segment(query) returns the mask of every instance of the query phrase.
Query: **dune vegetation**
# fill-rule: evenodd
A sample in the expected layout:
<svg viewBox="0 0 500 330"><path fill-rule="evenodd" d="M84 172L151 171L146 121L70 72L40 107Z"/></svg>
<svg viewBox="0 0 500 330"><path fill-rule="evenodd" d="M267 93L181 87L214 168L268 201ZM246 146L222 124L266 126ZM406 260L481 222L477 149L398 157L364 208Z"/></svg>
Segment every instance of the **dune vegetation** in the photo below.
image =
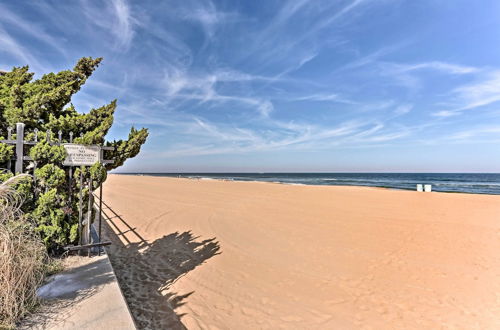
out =
<svg viewBox="0 0 500 330"><path fill-rule="evenodd" d="M12 328L19 319L36 306L37 302L36 290L43 280L45 274L48 257L44 243L34 229L34 225L25 216L20 209L23 201L22 195L15 190L15 186L25 180L29 180L29 175L17 175L0 184L0 328Z"/></svg>

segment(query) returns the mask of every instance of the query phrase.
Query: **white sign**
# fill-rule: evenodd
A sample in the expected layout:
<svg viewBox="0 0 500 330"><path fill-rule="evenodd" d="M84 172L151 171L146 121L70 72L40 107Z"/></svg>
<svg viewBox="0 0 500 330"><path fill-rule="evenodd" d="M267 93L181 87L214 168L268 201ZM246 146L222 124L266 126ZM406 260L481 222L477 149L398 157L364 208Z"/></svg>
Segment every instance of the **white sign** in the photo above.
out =
<svg viewBox="0 0 500 330"><path fill-rule="evenodd" d="M90 166L100 161L100 147L95 145L66 144L63 144L67 152L67 156L63 163L64 166Z"/></svg>

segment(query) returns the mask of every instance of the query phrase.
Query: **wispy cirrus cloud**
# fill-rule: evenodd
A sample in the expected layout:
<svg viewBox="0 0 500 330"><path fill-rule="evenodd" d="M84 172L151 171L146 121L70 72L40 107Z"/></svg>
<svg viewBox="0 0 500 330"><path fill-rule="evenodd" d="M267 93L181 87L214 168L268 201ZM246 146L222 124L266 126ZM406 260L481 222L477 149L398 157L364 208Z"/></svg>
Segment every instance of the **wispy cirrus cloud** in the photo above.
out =
<svg viewBox="0 0 500 330"><path fill-rule="evenodd" d="M297 97L296 96L295 100L302 101L306 100L319 101L338 101L339 99L339 95L337 94L311 94L313 95L309 95Z"/></svg>
<svg viewBox="0 0 500 330"><path fill-rule="evenodd" d="M17 59L19 62L18 66L30 64L31 68L43 72L48 72L47 68L33 55L31 53L26 47L22 45L16 40L5 30L0 26L0 54L2 53L7 54Z"/></svg>
<svg viewBox="0 0 500 330"><path fill-rule="evenodd" d="M455 88L451 93L454 99L453 102L458 105L452 108L438 111L434 113L434 116L443 117L449 117L458 115L464 111L486 106L500 101L500 71L494 71L484 75L475 82Z"/></svg>
<svg viewBox="0 0 500 330"><path fill-rule="evenodd" d="M396 62L387 60L387 57L399 51L410 44L406 41L401 43L385 46L368 54L355 59L337 68L334 72L338 74L344 74L350 72L363 72L375 76L384 77L395 83L405 87L411 90L416 90L422 87L422 79L425 79L428 73L440 73L450 75L471 75L483 73L483 69L477 67L441 61L428 61L412 63Z"/></svg>
<svg viewBox="0 0 500 330"><path fill-rule="evenodd" d="M16 30L27 35L29 38L33 38L43 42L59 52L64 55L66 55L66 52L60 41L55 37L49 33L45 31L44 27L37 24L24 18L10 10L7 6L0 4L0 25L7 27L12 30Z"/></svg>
<svg viewBox="0 0 500 330"><path fill-rule="evenodd" d="M214 144L200 146L186 150L180 150L176 148L173 150L168 150L161 154L163 157L190 156L204 155L237 154L255 152L289 150L296 150L319 151L329 149L335 147L357 147L360 145L368 146L370 145L374 146L407 136L411 133L407 131L402 131L395 133L389 133L373 134L378 130L378 126L367 125L363 127L353 127L352 123L342 123L336 127L328 128L311 127L306 125L301 127L299 131L291 131L276 138L256 135L255 132L241 132L236 139L230 139L233 145L224 144L220 145ZM222 128L223 132L227 132L227 128ZM234 144L234 141L243 142Z"/></svg>
<svg viewBox="0 0 500 330"><path fill-rule="evenodd" d="M82 111L119 97L115 128L110 133L110 138L121 138L131 124L151 127L148 149L169 158L206 155L220 155L209 159L229 159L231 154L270 152L274 155L291 155L295 152L311 152L311 162L322 162L324 154L332 156L338 149L382 147L394 160L400 155L393 152L404 144L405 150L417 145L477 141L497 136L495 125L487 125L495 115L495 103L500 100L500 65L490 56L473 56L483 47L467 35L467 31L451 22L445 14L438 23L423 14L428 4L413 6L401 0L320 0L314 1L294 0L255 2L247 1L231 2L217 0L153 1L134 2L127 0L54 2L21 0L0 5L0 62L2 66L29 64L37 71L46 72L70 68L80 56L104 56L104 63L72 101ZM450 34L440 25L457 27L453 33L464 38L441 38ZM419 14L416 26L405 24ZM464 44L471 45L465 53L460 51ZM448 8L435 4L444 13ZM487 11L477 4L476 10ZM491 31L482 31L491 37Z"/></svg>
<svg viewBox="0 0 500 330"><path fill-rule="evenodd" d="M298 35L290 45L290 48L301 43L309 38L342 19L349 16L348 14L360 9L365 5L371 3L371 0L353 0L342 6L338 6L337 3L326 1L328 2L322 2L315 8L322 14L319 19L314 20L310 27L302 35ZM351 17L355 17L353 14Z"/></svg>
<svg viewBox="0 0 500 330"><path fill-rule="evenodd" d="M315 94L310 94L291 98L288 100L295 101L317 101L334 102L350 104L358 104L355 102L347 99L336 93L313 93Z"/></svg>
<svg viewBox="0 0 500 330"><path fill-rule="evenodd" d="M351 12L360 7L371 2L371 0L351 0L348 4L341 8L336 12L332 15L324 20L318 22L313 29L309 31L309 34L316 32L321 29L322 29L336 21L342 18Z"/></svg>
<svg viewBox="0 0 500 330"><path fill-rule="evenodd" d="M412 110L414 106L411 104L402 104L404 105L399 105L394 111L395 114L398 115L403 115L408 113Z"/></svg>
<svg viewBox="0 0 500 330"><path fill-rule="evenodd" d="M465 74L476 73L480 71L480 69L475 67L456 64L438 61L433 61L429 62L425 62L413 64L396 64L396 66L399 66L399 70L404 72L420 70L434 70L452 74Z"/></svg>
<svg viewBox="0 0 500 330"><path fill-rule="evenodd" d="M498 138L500 138L500 126L482 126L464 130L453 134L448 137L448 139L453 140L469 140L475 137L481 137L494 135Z"/></svg>
<svg viewBox="0 0 500 330"><path fill-rule="evenodd" d="M2 48L0 51L7 53L20 59L25 62L29 62L33 59L26 50L11 37L9 33L0 27L0 43L2 44Z"/></svg>
<svg viewBox="0 0 500 330"><path fill-rule="evenodd" d="M359 0L335 2L329 1L319 1L313 2L300 0L302 1L292 1L280 2L275 15L260 29L252 34L251 41L245 46L246 52L241 60L246 60L250 57L260 62L262 66L268 67L281 68L277 75L281 76L297 70L318 55L320 49L326 46L343 45L346 41L338 33L329 33L327 38L319 37L328 29L340 22L345 23L358 16L352 15L355 11L359 11L372 1L366 0Z"/></svg>
<svg viewBox="0 0 500 330"><path fill-rule="evenodd" d="M116 49L123 51L129 50L135 35L135 28L139 23L132 13L131 7L127 0L111 0L108 2L103 3L105 4L94 2L81 2L82 10L87 19L88 22L103 29L105 31L109 33L114 42L112 43Z"/></svg>
<svg viewBox="0 0 500 330"><path fill-rule="evenodd" d="M200 24L204 32L208 38L213 38L219 25L222 25L232 21L233 22L239 19L239 14L232 12L225 12L218 9L212 1L204 1L200 2L189 2L186 8L181 8L179 14L183 19Z"/></svg>
<svg viewBox="0 0 500 330"><path fill-rule="evenodd" d="M179 99L188 100L193 100L205 103L224 103L228 102L237 103L252 107L262 116L267 117L274 109L272 102L265 98L245 95L225 94L221 94L218 90L218 84L231 83L245 83L255 81L264 81L273 80L275 79L259 75L255 75L228 69L219 69L211 73L195 74L174 67L170 67L165 73L163 80L166 91L166 96L171 100Z"/></svg>
<svg viewBox="0 0 500 330"><path fill-rule="evenodd" d="M414 63L401 63L385 61L381 59L395 49L391 47L392 48L385 48L367 56L341 67L341 70L349 70L359 68L365 66L371 66L376 68L378 73L385 76L392 77L397 80L400 80L405 77L406 81L420 79L414 75L424 71L428 71L448 74L453 75L459 75L472 74L481 72L480 68L452 63L437 61ZM415 81L407 85L415 85Z"/></svg>
<svg viewBox="0 0 500 330"><path fill-rule="evenodd" d="M139 117L127 119L129 122L166 127L170 133L189 136L193 143L171 143L164 151L154 156L169 158L176 157L230 154L237 154L253 152L288 150L322 150L338 146L349 147L355 147L361 145L376 145L399 139L412 133L415 129L403 127L399 128L395 131L380 122L346 121L333 126L312 124L304 122L298 123L272 119L263 119L259 125L255 126L241 127L237 124L209 121L197 116L172 114L172 118L153 117L135 113Z"/></svg>
<svg viewBox="0 0 500 330"><path fill-rule="evenodd" d="M134 31L133 27L136 23L134 17L132 16L130 8L126 0L112 0L111 2L113 7L116 19L111 29L112 33L116 36L119 41L119 45L126 49L131 46L130 45L134 36Z"/></svg>

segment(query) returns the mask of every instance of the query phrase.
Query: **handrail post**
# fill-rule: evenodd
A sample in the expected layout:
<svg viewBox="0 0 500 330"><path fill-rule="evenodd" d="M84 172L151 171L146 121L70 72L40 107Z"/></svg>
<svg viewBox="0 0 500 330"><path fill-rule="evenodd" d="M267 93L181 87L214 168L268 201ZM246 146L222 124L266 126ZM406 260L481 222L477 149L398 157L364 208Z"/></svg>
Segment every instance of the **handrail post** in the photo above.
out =
<svg viewBox="0 0 500 330"><path fill-rule="evenodd" d="M101 182L99 194L99 227L98 229L99 243L101 243L101 235L102 229L101 231L102 225L102 207L103 189L103 182ZM101 249L99 249L99 256L101 252Z"/></svg>
<svg viewBox="0 0 500 330"><path fill-rule="evenodd" d="M17 123L16 126L16 158L15 169L15 173L22 173L23 171L23 160L24 152L23 154L24 140L24 130L25 124L23 123Z"/></svg>
<svg viewBox="0 0 500 330"><path fill-rule="evenodd" d="M80 176L79 181L80 179L79 202L79 216L78 229L79 241L79 245L83 244L82 231L82 227L83 207L83 191L82 193L83 187L83 165L80 169Z"/></svg>
<svg viewBox="0 0 500 330"><path fill-rule="evenodd" d="M9 157L9 159L7 161L7 168L9 172L12 172L12 168L11 159L13 157ZM7 138L8 140L12 140L12 134L11 136L12 129L13 128L9 126L8 128L7 126L7 131L8 133Z"/></svg>
<svg viewBox="0 0 500 330"><path fill-rule="evenodd" d="M86 222L87 228L87 244L92 244L91 229L92 218L93 200L93 180L91 175L90 174L89 183L88 197L87 218L87 224ZM91 250L89 247L88 252L88 257L92 256L91 255Z"/></svg>

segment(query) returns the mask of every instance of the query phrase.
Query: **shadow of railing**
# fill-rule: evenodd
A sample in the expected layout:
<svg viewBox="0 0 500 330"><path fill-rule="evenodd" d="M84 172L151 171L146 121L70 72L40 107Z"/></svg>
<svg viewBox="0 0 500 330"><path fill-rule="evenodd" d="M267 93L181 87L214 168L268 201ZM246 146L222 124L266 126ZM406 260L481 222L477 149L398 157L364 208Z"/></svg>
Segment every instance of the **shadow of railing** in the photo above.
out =
<svg viewBox="0 0 500 330"><path fill-rule="evenodd" d="M106 265L107 261L102 258L91 262L62 272L49 277L46 283L37 290L37 295L41 298L43 302L34 313L29 315L22 320L17 328L20 329L46 329L49 323L53 326L64 328L66 320L76 313L74 306L96 294L106 285L114 281L113 271Z"/></svg>
<svg viewBox="0 0 500 330"><path fill-rule="evenodd" d="M212 257L221 253L219 244L214 238L201 240L190 231L181 233L177 232L164 236L150 243L146 240L118 214L107 204L103 203L103 236L112 242L107 251L122 290L138 328L143 329L186 329L180 320L184 314L176 314L176 309L185 304L187 299L193 292L180 295L169 290L171 285L177 280ZM125 228L127 230L121 230L117 224L118 220ZM128 238L127 235L135 236L133 240Z"/></svg>
<svg viewBox="0 0 500 330"><path fill-rule="evenodd" d="M113 228L114 233L119 236L123 238L128 244L132 243L130 239L128 238L126 234L130 233L135 237L134 241L138 240L142 244L148 245L146 240L136 231L136 228L133 228L117 213L103 200L102 203L103 207L101 211L103 215L103 220L107 220L107 221ZM127 228L125 231L121 230L117 224L118 221ZM109 215L112 214L112 216Z"/></svg>

